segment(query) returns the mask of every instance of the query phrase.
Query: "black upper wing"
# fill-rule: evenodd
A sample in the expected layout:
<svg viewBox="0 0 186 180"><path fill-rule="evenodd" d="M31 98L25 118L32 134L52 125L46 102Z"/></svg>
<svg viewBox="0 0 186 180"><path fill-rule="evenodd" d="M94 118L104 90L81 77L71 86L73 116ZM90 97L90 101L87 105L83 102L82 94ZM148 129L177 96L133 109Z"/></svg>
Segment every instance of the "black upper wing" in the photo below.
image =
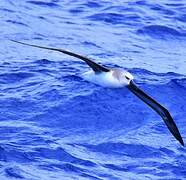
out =
<svg viewBox="0 0 186 180"><path fill-rule="evenodd" d="M111 71L107 68L98 64L86 57L75 53L69 51L64 49L54 48L42 46L30 44L22 42L17 41L15 40L11 40L11 41L21 44L34 47L39 48L51 50L56 51L72 56L82 60L86 62L96 73L104 72L108 72Z"/></svg>
<svg viewBox="0 0 186 180"><path fill-rule="evenodd" d="M133 81L132 80L128 86L128 87L131 91L143 101L156 111L162 118L170 131L177 140L184 146L184 143L179 131L175 123L168 110L161 105L152 98L145 93L135 85Z"/></svg>

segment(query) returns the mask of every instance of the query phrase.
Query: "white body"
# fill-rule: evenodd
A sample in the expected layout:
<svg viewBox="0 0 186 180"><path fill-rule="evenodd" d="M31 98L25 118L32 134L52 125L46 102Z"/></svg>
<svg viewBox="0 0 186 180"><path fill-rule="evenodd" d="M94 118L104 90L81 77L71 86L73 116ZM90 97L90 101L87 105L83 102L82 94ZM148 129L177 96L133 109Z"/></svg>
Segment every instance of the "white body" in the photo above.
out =
<svg viewBox="0 0 186 180"><path fill-rule="evenodd" d="M90 71L83 74L85 80L86 79L88 81L92 82L92 83L100 85L104 87L117 88L123 87L128 85L133 78L133 77L129 72L122 70L118 69L114 69L108 72L96 73L94 71ZM126 75L129 78L127 79L126 80Z"/></svg>

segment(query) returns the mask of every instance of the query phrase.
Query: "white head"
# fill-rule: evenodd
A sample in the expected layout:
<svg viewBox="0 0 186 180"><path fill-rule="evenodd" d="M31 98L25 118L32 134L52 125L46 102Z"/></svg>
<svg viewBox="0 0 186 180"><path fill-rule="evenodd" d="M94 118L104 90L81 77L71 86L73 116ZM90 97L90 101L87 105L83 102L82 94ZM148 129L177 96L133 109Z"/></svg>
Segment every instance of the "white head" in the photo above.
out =
<svg viewBox="0 0 186 180"><path fill-rule="evenodd" d="M121 69L113 69L112 71L113 77L117 79L121 84L122 86L126 86L130 84L130 81L134 79L134 77L128 72Z"/></svg>

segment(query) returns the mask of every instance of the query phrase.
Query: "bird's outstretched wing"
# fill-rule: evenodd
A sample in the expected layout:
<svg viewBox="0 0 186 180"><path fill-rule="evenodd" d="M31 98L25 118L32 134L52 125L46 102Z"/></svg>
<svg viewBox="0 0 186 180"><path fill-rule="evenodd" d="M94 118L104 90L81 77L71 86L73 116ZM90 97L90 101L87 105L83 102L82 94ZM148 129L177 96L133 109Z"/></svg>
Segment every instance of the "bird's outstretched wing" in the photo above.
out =
<svg viewBox="0 0 186 180"><path fill-rule="evenodd" d="M177 140L184 146L184 143L179 131L175 123L168 110L161 105L159 103L149 96L135 85L133 81L132 80L128 86L128 87L131 91L132 92L143 101L147 104L153 109L160 115L170 131Z"/></svg>
<svg viewBox="0 0 186 180"><path fill-rule="evenodd" d="M38 45L30 44L14 40L11 40L11 41L21 44L33 47L44 49L55 51L57 51L68 55L71 56L75 57L82 60L88 64L93 70L94 71L97 73L103 72L107 72L111 71L107 68L94 62L94 61L87 57L80 55L64 49L55 48L42 46Z"/></svg>

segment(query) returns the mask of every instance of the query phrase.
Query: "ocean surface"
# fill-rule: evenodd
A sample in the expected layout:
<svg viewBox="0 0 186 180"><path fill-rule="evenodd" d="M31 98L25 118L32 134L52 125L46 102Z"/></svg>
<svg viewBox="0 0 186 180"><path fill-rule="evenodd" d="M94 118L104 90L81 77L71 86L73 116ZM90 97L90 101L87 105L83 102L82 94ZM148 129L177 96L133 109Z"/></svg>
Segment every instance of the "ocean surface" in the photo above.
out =
<svg viewBox="0 0 186 180"><path fill-rule="evenodd" d="M41 45L62 48L87 56L108 67L118 67L126 69L134 75L136 84L169 110L175 121L186 143L186 0L166 0L162 1L144 0L58 0L0 0L0 7L0 180L20 179L27 180L172 180L186 180L186 147L182 147L174 138L166 127L160 116L130 92L127 88L113 89L105 88L86 81L83 77L84 73L91 69L81 60L59 53L30 47L14 43L10 39Z"/></svg>

